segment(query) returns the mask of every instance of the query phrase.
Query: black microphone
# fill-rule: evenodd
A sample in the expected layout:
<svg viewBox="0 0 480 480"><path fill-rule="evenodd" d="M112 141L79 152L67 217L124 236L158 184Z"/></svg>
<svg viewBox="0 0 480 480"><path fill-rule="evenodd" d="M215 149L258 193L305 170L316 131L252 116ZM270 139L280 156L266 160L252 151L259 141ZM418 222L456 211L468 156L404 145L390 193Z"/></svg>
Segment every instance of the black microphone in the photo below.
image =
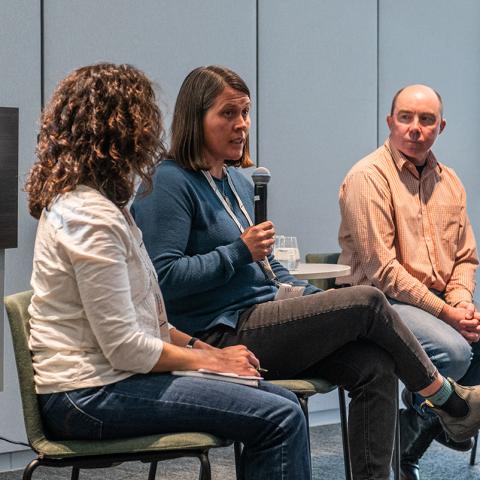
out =
<svg viewBox="0 0 480 480"><path fill-rule="evenodd" d="M252 174L252 178L254 183L254 200L255 224L261 223L267 220L267 185L271 178L270 172L267 168L263 167L257 167Z"/></svg>

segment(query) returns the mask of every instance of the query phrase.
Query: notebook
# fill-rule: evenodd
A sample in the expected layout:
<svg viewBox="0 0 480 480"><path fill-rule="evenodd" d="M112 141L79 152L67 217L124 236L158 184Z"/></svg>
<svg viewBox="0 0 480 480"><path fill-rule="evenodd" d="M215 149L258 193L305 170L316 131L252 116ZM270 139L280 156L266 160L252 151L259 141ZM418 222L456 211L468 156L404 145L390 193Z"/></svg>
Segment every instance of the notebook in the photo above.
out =
<svg viewBox="0 0 480 480"><path fill-rule="evenodd" d="M198 370L174 371L171 372L172 375L183 376L188 376L228 382L246 385L249 386L258 387L259 381L263 377L236 375L238 374L232 373L218 372L205 369L200 369Z"/></svg>

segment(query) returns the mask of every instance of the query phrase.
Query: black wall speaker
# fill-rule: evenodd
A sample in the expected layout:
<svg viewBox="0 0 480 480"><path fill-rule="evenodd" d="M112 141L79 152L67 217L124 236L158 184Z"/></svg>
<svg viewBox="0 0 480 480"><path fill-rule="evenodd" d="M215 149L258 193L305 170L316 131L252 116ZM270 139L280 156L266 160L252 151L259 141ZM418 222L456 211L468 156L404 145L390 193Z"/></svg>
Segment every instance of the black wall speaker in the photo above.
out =
<svg viewBox="0 0 480 480"><path fill-rule="evenodd" d="M12 108L0 107L0 249L13 248L17 247L18 233L18 145L19 113L17 108Z"/></svg>

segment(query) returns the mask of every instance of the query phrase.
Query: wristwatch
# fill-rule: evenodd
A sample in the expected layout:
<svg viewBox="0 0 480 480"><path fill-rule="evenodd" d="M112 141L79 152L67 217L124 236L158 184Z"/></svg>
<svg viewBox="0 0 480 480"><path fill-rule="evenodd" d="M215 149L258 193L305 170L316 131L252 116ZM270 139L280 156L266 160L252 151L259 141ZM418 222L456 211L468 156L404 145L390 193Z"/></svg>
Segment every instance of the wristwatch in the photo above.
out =
<svg viewBox="0 0 480 480"><path fill-rule="evenodd" d="M192 336L188 342L185 347L188 348L192 349L193 348L196 341L200 339L197 338Z"/></svg>

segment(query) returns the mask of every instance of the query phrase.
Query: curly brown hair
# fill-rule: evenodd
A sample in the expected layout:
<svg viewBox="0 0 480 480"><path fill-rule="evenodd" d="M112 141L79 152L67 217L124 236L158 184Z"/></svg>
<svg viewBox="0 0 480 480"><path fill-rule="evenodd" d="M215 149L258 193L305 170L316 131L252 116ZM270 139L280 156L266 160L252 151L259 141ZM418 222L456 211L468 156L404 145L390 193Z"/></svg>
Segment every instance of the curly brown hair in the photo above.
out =
<svg viewBox="0 0 480 480"><path fill-rule="evenodd" d="M165 156L164 131L162 115L155 101L155 94L151 83L144 73L129 65L102 63L77 69L60 82L41 116L40 127L36 152L37 160L31 169L25 187L28 197L30 214L39 219L43 208L47 208L57 195L73 190L81 183L99 190L122 209L134 194L136 174L142 179L146 194L151 190L153 172L160 159Z"/></svg>
<svg viewBox="0 0 480 480"><path fill-rule="evenodd" d="M175 106L171 128L171 147L168 155L185 169L195 171L208 170L209 166L203 158L204 138L203 120L207 111L226 87L230 87L250 97L250 92L246 84L238 74L226 67L214 65L199 67L190 72L185 79L178 94ZM225 160L226 164L238 167L246 168L253 165L249 150L249 136L247 135L245 147L240 159L234 160Z"/></svg>

